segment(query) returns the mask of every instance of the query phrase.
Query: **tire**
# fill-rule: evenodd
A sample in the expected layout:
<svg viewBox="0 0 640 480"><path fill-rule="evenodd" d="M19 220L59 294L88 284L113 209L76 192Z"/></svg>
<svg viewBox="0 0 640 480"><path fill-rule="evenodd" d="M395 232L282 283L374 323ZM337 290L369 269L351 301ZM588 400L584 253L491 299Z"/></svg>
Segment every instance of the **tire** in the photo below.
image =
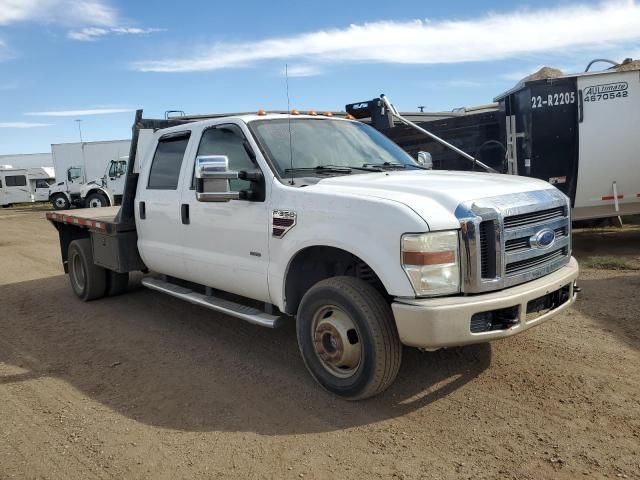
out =
<svg viewBox="0 0 640 480"><path fill-rule="evenodd" d="M90 239L81 239L72 241L69 247L68 254L68 259L69 275L72 287L78 298L84 301L88 301L103 297L107 290L107 270L94 264Z"/></svg>
<svg viewBox="0 0 640 480"><path fill-rule="evenodd" d="M306 367L317 382L328 391L346 400L360 400L377 395L390 386L398 373L402 357L402 349L390 306L381 294L365 281L354 277L335 277L318 282L306 293L301 302L296 322L298 343Z"/></svg>
<svg viewBox="0 0 640 480"><path fill-rule="evenodd" d="M119 273L111 270L107 270L107 296L116 296L122 294L128 289L129 273Z"/></svg>
<svg viewBox="0 0 640 480"><path fill-rule="evenodd" d="M63 194L54 194L50 200L55 210L66 210L70 208L70 203L66 196Z"/></svg>
<svg viewBox="0 0 640 480"><path fill-rule="evenodd" d="M99 192L95 192L87 196L85 203L85 208L98 208L110 206L109 199L103 194Z"/></svg>

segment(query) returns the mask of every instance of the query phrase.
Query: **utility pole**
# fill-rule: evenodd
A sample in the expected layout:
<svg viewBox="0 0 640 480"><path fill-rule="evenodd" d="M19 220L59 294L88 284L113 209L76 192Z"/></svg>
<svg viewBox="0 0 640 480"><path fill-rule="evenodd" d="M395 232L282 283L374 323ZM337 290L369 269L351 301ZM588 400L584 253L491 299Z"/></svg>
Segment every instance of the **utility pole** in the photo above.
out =
<svg viewBox="0 0 640 480"><path fill-rule="evenodd" d="M81 124L82 120L80 119L76 119L75 121L77 122L78 126L79 134L80 138L80 142L83 143L82 132L81 128Z"/></svg>

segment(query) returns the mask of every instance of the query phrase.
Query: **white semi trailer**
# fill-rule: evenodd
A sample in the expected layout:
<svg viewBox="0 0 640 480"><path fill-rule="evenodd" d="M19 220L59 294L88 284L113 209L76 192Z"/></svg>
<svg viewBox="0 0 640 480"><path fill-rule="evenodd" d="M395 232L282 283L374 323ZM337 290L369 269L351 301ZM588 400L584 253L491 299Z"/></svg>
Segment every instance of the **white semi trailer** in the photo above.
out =
<svg viewBox="0 0 640 480"><path fill-rule="evenodd" d="M23 168L21 169L30 168L53 167L53 162L52 155L49 151L44 153L11 154L0 155L0 166L10 166L16 168Z"/></svg>

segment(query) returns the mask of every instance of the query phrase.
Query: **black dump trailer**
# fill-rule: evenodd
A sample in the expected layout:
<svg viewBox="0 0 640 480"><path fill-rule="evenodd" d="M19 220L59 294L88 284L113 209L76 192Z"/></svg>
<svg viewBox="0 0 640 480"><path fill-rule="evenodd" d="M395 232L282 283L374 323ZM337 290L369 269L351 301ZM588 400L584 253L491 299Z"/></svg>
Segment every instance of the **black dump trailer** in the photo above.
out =
<svg viewBox="0 0 640 480"><path fill-rule="evenodd" d="M571 77L551 78L523 82L494 99L499 103L500 116L499 140L505 147L506 173L535 177L550 182L571 198L574 205L578 176L578 127L582 105L581 92L578 91L576 76Z"/></svg>
<svg viewBox="0 0 640 480"><path fill-rule="evenodd" d="M346 106L346 112L379 130L396 142L415 159L419 150L431 153L434 169L481 170L471 157L487 165L497 172L534 177L551 183L571 198L573 218L577 220L640 214L640 170L639 166L640 138L638 127L640 120L640 62L624 62L606 70L568 75L558 75L551 78L540 78L535 75L496 97L494 103L482 107L442 113L396 113L383 97ZM468 154L466 158L417 130L415 125L432 133Z"/></svg>
<svg viewBox="0 0 640 480"><path fill-rule="evenodd" d="M473 109L450 112L434 113L419 112L401 113L404 117L485 163L500 172L506 171L505 149L501 136L501 115L495 103ZM478 167L450 149L409 126L395 122L385 112L381 112L380 98L346 105L346 112L363 122L369 124L390 138L414 158L422 151L428 152L432 155L434 169L443 170L474 170Z"/></svg>

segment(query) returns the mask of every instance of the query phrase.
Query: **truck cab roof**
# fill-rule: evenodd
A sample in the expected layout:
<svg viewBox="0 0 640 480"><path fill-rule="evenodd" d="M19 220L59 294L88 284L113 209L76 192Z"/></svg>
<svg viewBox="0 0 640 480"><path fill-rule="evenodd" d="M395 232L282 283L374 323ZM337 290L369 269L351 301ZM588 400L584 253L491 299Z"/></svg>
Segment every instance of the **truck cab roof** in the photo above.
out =
<svg viewBox="0 0 640 480"><path fill-rule="evenodd" d="M241 122L247 124L253 121L278 120L289 118L294 119L336 120L347 121L351 121L332 114L331 116L319 114L315 115L303 114L292 114L277 112L269 112L262 114L255 113L251 114L246 113L240 114L230 114L227 116L217 116L208 117L204 116L186 117L187 120L177 125L159 129L160 135L189 130L193 130L200 127L206 127L228 122ZM178 120L181 120L179 116Z"/></svg>

